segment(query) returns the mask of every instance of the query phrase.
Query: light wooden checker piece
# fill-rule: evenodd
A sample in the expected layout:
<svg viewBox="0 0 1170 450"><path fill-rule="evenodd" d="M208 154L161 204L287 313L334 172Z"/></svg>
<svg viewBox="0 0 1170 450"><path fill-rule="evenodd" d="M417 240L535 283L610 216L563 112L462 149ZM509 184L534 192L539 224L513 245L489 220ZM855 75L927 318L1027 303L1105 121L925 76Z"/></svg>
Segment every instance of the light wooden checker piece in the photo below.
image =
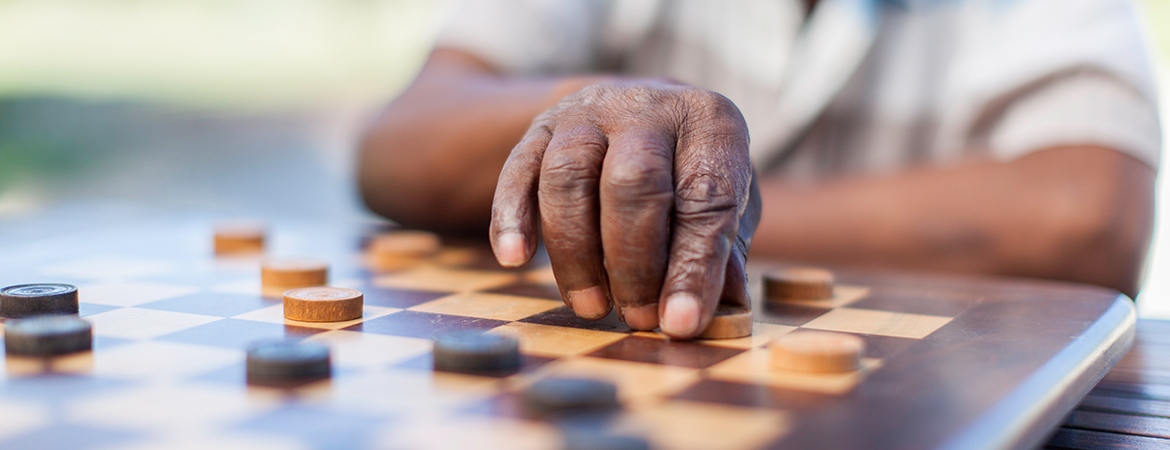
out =
<svg viewBox="0 0 1170 450"><path fill-rule="evenodd" d="M818 331L798 330L779 337L769 344L773 366L783 370L834 373L855 371L860 368L865 346L864 341L856 336L840 333Z"/></svg>
<svg viewBox="0 0 1170 450"><path fill-rule="evenodd" d="M308 287L288 290L283 294L283 305L285 319L307 322L337 322L353 320L361 317L363 312L364 297L361 292L353 289L332 287Z"/></svg>
<svg viewBox="0 0 1170 450"><path fill-rule="evenodd" d="M441 247L441 241L438 235L426 231L403 230L379 234L372 239L368 248L368 257L371 265L377 270L386 271L398 270L412 267L438 254Z"/></svg>
<svg viewBox="0 0 1170 450"><path fill-rule="evenodd" d="M832 273L824 269L810 268L785 268L766 272L763 276L763 290L765 300L771 302L781 302L795 300L827 299L833 297L834 277Z"/></svg>
<svg viewBox="0 0 1170 450"><path fill-rule="evenodd" d="M753 328L753 315L750 308L732 305L719 304L707 328L695 338L700 339L734 339L751 336Z"/></svg>
<svg viewBox="0 0 1170 450"><path fill-rule="evenodd" d="M264 252L267 230L263 225L255 223L226 223L216 226L214 236L214 250L217 255L258 254Z"/></svg>
<svg viewBox="0 0 1170 450"><path fill-rule="evenodd" d="M325 286L328 281L328 263L320 260L310 259L271 259L263 262L261 266L261 277L262 291L266 297L279 297L287 290L304 287Z"/></svg>

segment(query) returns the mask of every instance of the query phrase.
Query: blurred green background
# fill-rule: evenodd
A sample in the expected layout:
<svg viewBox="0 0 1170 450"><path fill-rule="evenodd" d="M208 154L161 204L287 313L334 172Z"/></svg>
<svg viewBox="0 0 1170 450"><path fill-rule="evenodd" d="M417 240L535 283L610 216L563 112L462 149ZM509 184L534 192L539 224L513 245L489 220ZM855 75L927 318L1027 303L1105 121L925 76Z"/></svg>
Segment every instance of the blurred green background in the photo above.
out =
<svg viewBox="0 0 1170 450"><path fill-rule="evenodd" d="M355 137L381 106L409 83L429 49L431 40L454 2L441 0L0 0L0 218L59 204L93 199L210 208L259 214L278 211L344 217L368 217L354 191L352 178ZM1138 303L1142 316L1170 317L1170 221L1160 219L1146 284ZM1166 106L1170 100L1170 0L1138 0ZM1160 180L1159 211L1170 202L1164 180ZM1166 173L1170 158L1163 158L1162 173Z"/></svg>

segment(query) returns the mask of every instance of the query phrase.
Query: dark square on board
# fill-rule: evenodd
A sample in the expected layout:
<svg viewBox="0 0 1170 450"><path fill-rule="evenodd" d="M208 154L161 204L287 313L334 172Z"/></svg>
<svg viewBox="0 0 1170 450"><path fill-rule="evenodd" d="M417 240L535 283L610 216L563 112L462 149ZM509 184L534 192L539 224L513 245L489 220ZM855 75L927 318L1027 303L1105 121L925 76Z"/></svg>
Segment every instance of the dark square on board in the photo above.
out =
<svg viewBox="0 0 1170 450"><path fill-rule="evenodd" d="M297 327L292 331L285 329L287 325L228 318L212 322L162 336L158 340L224 347L238 349L245 349L254 342L263 340L302 339L313 333L325 332L329 330L303 327Z"/></svg>
<svg viewBox="0 0 1170 450"><path fill-rule="evenodd" d="M422 338L432 338L441 333L463 330L484 330L493 328L503 325L509 322L496 320L452 315L430 313L405 310L352 325L342 329L346 330L398 336Z"/></svg>
<svg viewBox="0 0 1170 450"><path fill-rule="evenodd" d="M366 305L404 309L419 305L445 296L450 295L449 293L407 290L383 288L371 286L365 286L358 289L363 293L363 300Z"/></svg>
<svg viewBox="0 0 1170 450"><path fill-rule="evenodd" d="M616 312L612 311L604 318L597 320L590 320L579 317L568 306L561 306L520 320L520 322L584 329L625 333L633 331L618 319Z"/></svg>
<svg viewBox="0 0 1170 450"><path fill-rule="evenodd" d="M194 294L160 300L136 306L140 308L224 317L230 317L255 311L274 305L280 304L280 300L276 299L267 300L259 295L202 292Z"/></svg>
<svg viewBox="0 0 1170 450"><path fill-rule="evenodd" d="M683 342L637 336L629 336L604 347L589 354L587 356L628 361L650 363L703 369L743 352L745 350L699 344L694 342Z"/></svg>

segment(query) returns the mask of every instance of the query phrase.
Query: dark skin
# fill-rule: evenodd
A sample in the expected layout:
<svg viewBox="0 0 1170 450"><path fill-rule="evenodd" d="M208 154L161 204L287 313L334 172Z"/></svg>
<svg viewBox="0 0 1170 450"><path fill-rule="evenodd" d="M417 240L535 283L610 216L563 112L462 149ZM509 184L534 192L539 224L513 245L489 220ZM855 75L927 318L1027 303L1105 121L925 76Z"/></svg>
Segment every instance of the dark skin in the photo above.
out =
<svg viewBox="0 0 1170 450"><path fill-rule="evenodd" d="M633 329L661 329L674 337L688 338L703 330L718 302L745 303L747 293L743 271L744 251L755 239L755 254L833 265L866 265L1062 279L1104 285L1134 296L1152 228L1154 170L1111 148L1076 146L1040 150L1012 162L973 161L951 168L920 168L886 176L843 178L811 186L790 186L782 179L760 178L759 197L752 196L752 172L746 157L747 129L733 104L715 93L663 81L597 76L509 80L475 57L455 50L436 50L412 86L390 105L363 142L360 180L364 199L372 209L406 226L474 234L488 228L497 257L504 266L522 265L535 250L538 231L542 232L564 300L582 317L596 318L615 308ZM755 232L755 198L767 205Z"/></svg>

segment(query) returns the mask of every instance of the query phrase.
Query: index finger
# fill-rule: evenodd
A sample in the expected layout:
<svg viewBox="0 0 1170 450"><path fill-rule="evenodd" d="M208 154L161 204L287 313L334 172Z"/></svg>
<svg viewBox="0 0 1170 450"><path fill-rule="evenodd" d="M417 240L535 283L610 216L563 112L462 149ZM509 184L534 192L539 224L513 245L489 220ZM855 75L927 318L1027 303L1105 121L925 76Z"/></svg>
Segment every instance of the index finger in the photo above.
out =
<svg viewBox="0 0 1170 450"><path fill-rule="evenodd" d="M499 263L506 267L515 267L525 264L534 255L537 244L537 190L543 155L552 137L552 130L542 125L537 125L530 130L513 150L502 169L493 200L489 236L490 243Z"/></svg>

